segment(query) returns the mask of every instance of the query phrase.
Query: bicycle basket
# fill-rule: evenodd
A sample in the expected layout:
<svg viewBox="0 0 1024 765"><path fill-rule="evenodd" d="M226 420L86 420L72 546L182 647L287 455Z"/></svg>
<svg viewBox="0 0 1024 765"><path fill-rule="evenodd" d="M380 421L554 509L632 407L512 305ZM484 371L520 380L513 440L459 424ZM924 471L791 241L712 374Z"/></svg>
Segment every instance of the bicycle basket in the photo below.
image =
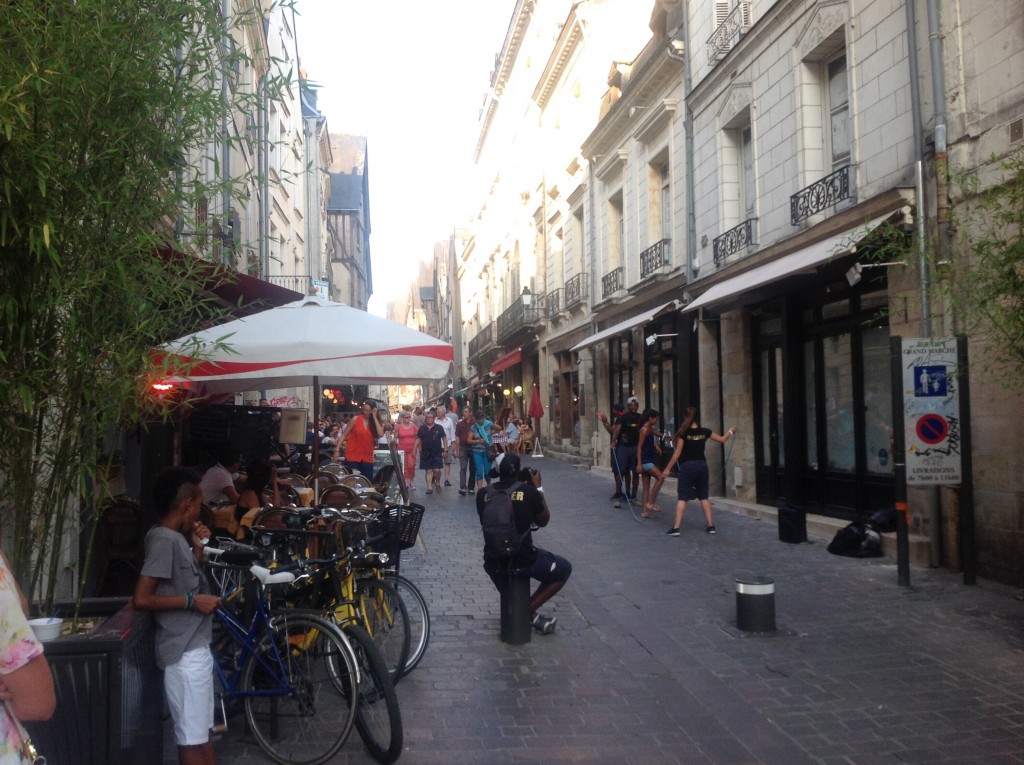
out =
<svg viewBox="0 0 1024 765"><path fill-rule="evenodd" d="M386 509L387 525L389 531L397 530L401 549L408 549L414 546L425 510L424 506L414 503L406 506L390 506Z"/></svg>

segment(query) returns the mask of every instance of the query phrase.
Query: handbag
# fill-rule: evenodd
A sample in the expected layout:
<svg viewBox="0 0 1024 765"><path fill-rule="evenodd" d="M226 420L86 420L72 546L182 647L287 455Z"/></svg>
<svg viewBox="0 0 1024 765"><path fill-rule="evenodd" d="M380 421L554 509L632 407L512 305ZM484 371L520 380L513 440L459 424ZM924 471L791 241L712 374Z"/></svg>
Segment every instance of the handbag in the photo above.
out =
<svg viewBox="0 0 1024 765"><path fill-rule="evenodd" d="M485 449L488 460L493 461L496 459L499 453L498 448L495 444L488 442L485 435L479 426L475 426L475 429L478 436L485 441Z"/></svg>

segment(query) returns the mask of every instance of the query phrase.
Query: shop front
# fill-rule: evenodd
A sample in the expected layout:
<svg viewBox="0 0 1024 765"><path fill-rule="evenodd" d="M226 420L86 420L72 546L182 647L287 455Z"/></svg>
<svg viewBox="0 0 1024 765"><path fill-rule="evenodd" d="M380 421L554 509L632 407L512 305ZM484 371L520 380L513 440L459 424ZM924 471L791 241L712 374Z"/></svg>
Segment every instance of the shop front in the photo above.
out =
<svg viewBox="0 0 1024 765"><path fill-rule="evenodd" d="M892 408L889 363L889 346L892 294L888 267L864 269L861 263L880 263L877 249L884 238L891 256L892 226L884 234L874 231L897 214L878 218L715 284L686 309L709 330L701 333L701 357L719 369L718 380L704 379L704 395L717 395L728 423L737 422L752 438L751 460L756 485L741 488L736 494L772 506L789 505L840 518L849 518L893 504Z"/></svg>

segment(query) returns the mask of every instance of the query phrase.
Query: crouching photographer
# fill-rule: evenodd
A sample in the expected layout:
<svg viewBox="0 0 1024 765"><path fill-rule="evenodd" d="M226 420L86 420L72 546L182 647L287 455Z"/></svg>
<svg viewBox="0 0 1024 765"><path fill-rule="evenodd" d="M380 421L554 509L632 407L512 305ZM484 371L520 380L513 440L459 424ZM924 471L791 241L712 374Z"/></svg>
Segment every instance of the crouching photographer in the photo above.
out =
<svg viewBox="0 0 1024 765"><path fill-rule="evenodd" d="M477 492L477 508L484 537L484 568L500 592L504 577L529 577L539 583L530 600L531 623L541 634L550 634L555 630L556 618L539 613L539 608L559 592L571 575L572 567L567 559L533 545L532 531L548 525L550 513L543 494L542 477L538 470L522 467L519 456L513 453L505 453L498 456L492 473L497 480L484 490Z"/></svg>

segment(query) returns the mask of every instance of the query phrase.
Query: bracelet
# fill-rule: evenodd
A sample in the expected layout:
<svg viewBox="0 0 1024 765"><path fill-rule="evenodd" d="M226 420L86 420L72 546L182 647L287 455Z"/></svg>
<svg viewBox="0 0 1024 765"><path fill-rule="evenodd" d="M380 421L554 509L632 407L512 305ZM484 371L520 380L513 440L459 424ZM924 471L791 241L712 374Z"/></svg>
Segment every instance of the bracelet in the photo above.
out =
<svg viewBox="0 0 1024 765"><path fill-rule="evenodd" d="M192 610L194 602L194 595L190 592L185 592L185 610Z"/></svg>

